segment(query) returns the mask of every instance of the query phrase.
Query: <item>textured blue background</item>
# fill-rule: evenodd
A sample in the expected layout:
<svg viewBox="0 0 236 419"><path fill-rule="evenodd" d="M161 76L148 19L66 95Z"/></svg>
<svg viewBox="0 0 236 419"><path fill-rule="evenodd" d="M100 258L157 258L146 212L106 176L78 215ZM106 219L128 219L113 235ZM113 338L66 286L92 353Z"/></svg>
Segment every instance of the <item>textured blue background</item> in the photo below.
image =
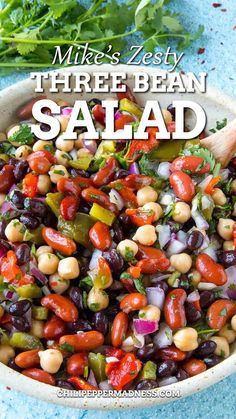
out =
<svg viewBox="0 0 236 419"><path fill-rule="evenodd" d="M198 394L165 406L122 412L90 412L60 407L35 400L24 395L8 390L4 386L0 386L0 419L15 419L16 416L20 419L36 418L49 419L59 417L74 419L78 418L95 419L134 419L138 417L148 419L153 417L182 419L186 414L193 419L198 418L210 419L215 418L235 418L236 374L227 379ZM236 30L232 30L236 23L236 13L235 0L222 0L222 6L216 9L212 7L213 0L175 0L174 11L184 12L185 17L182 22L191 30L195 30L200 23L206 27L203 37L187 50L181 64L182 70L198 73L202 71L208 72L208 82L232 96L236 97L236 60L235 56L236 50ZM7 77L1 77L0 82L0 89L26 77L26 72ZM205 48L205 52L201 55L197 54L198 48ZM141 40L135 39L136 44Z"/></svg>

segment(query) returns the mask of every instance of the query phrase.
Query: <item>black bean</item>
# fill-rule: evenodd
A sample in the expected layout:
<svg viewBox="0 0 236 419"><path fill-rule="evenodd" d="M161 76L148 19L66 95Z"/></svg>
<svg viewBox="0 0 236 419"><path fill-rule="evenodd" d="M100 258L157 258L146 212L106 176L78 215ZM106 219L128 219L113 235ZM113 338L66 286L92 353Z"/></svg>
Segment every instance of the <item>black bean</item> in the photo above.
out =
<svg viewBox="0 0 236 419"><path fill-rule="evenodd" d="M108 317L109 321L113 321L114 317L120 312L120 309L118 301L114 301L116 302L113 302L113 304L111 304L107 307L106 312L106 316Z"/></svg>
<svg viewBox="0 0 236 419"><path fill-rule="evenodd" d="M129 172L127 170L123 169L118 169L115 174L114 179L115 180L119 179L124 178L129 175Z"/></svg>
<svg viewBox="0 0 236 419"><path fill-rule="evenodd" d="M71 287L69 291L69 296L72 301L76 306L79 310L83 310L83 294L82 290L78 287Z"/></svg>
<svg viewBox="0 0 236 419"><path fill-rule="evenodd" d="M56 386L67 390L73 390L75 389L73 385L67 381L65 380L59 379L61 380L57 380L56 382Z"/></svg>
<svg viewBox="0 0 236 419"><path fill-rule="evenodd" d="M124 213L121 213L118 217L118 219L125 230L125 231L129 231L131 227L130 219L128 215Z"/></svg>
<svg viewBox="0 0 236 419"><path fill-rule="evenodd" d="M44 123L41 123L40 125L40 129L44 132L46 132L50 131L50 126Z"/></svg>
<svg viewBox="0 0 236 419"><path fill-rule="evenodd" d="M80 176L82 177L89 178L90 176L90 175L87 171L83 170L76 169L72 168L70 171L72 177Z"/></svg>
<svg viewBox="0 0 236 419"><path fill-rule="evenodd" d="M176 379L177 377L178 381L182 381L188 378L189 378L189 374L182 368L179 368L177 373L176 375Z"/></svg>
<svg viewBox="0 0 236 419"><path fill-rule="evenodd" d="M47 213L46 214L43 218L43 224L48 227L56 228L57 226L57 220L56 216L52 213L52 211L48 209Z"/></svg>
<svg viewBox="0 0 236 419"><path fill-rule="evenodd" d="M6 240L5 230L7 225L7 224L6 220L2 220L1 222L0 220L0 237L1 239L5 239Z"/></svg>
<svg viewBox="0 0 236 419"><path fill-rule="evenodd" d="M185 310L186 318L188 323L193 323L197 321L201 318L202 315L200 311L196 309L196 308L193 303L187 301L185 304Z"/></svg>
<svg viewBox="0 0 236 419"><path fill-rule="evenodd" d="M6 165L6 161L0 158L0 170Z"/></svg>
<svg viewBox="0 0 236 419"><path fill-rule="evenodd" d="M185 290L189 290L190 288L190 282L187 276L188 275L182 274L180 277L179 281L178 288L181 288Z"/></svg>
<svg viewBox="0 0 236 419"><path fill-rule="evenodd" d="M71 332L76 333L80 331L84 331L84 332L93 330L92 329L91 323L88 320L80 319L79 320L75 322L71 322L67 323L68 330Z"/></svg>
<svg viewBox="0 0 236 419"><path fill-rule="evenodd" d="M30 330L30 325L28 321L28 320L23 317L14 317L16 316L12 317L12 324L14 327L16 329L21 332L29 332Z"/></svg>
<svg viewBox="0 0 236 419"><path fill-rule="evenodd" d="M27 161L25 160L21 160L17 162L14 167L13 173L16 180L16 182L18 182L22 181L26 174L29 168L29 165Z"/></svg>
<svg viewBox="0 0 236 419"><path fill-rule="evenodd" d="M10 158L8 164L14 166L19 162L19 160L15 158Z"/></svg>
<svg viewBox="0 0 236 419"><path fill-rule="evenodd" d="M79 212L81 212L87 214L90 212L91 208L91 206L87 203L85 201L81 200L79 208Z"/></svg>
<svg viewBox="0 0 236 419"><path fill-rule="evenodd" d="M171 113L173 121L175 120L176 109L171 103L169 106L168 104L167 110Z"/></svg>
<svg viewBox="0 0 236 419"><path fill-rule="evenodd" d="M9 242L5 241L7 240L0 239L0 247L4 252L8 252L7 251L12 249L12 247Z"/></svg>
<svg viewBox="0 0 236 419"><path fill-rule="evenodd" d="M30 260L30 250L29 246L25 243L21 243L17 248L15 252L16 254L17 260L17 264L21 266L22 265L29 262Z"/></svg>
<svg viewBox="0 0 236 419"><path fill-rule="evenodd" d="M203 243L204 239L204 237L202 233L198 230L193 230L192 232L188 234L187 239L187 247L191 250L195 250L201 247Z"/></svg>
<svg viewBox="0 0 236 419"><path fill-rule="evenodd" d="M20 218L20 222L22 222L26 228L34 230L35 229L40 225L40 223L39 219L29 213L23 213L25 214L21 214Z"/></svg>
<svg viewBox="0 0 236 419"><path fill-rule="evenodd" d="M213 292L211 291L204 291L200 292L200 304L202 309L206 309L207 308L215 301L215 297Z"/></svg>
<svg viewBox="0 0 236 419"><path fill-rule="evenodd" d="M177 364L175 361L171 360L166 360L162 362L160 362L157 366L157 376L161 378L169 377L175 374L177 370Z"/></svg>
<svg viewBox="0 0 236 419"><path fill-rule="evenodd" d="M154 389L158 387L158 385L157 381L150 379L144 379L140 381L140 382L136 384L135 389L136 390L149 390Z"/></svg>
<svg viewBox="0 0 236 419"><path fill-rule="evenodd" d="M103 312L105 311L95 312L92 318L92 322L94 329L98 331L104 335L106 335L108 331L108 320L107 315Z"/></svg>
<svg viewBox="0 0 236 419"><path fill-rule="evenodd" d="M27 210L32 211L33 214L39 217L44 217L46 214L48 210L46 205L41 201L33 198L32 199L28 198L27 197L24 201L24 206Z"/></svg>
<svg viewBox="0 0 236 419"><path fill-rule="evenodd" d="M210 368L216 365L222 361L223 361L223 358L215 354L212 355L208 357L204 358L204 361L208 368Z"/></svg>
<svg viewBox="0 0 236 419"><path fill-rule="evenodd" d="M142 360L147 360L153 357L155 351L155 347L152 345L145 345L141 348L139 348L136 354L137 357Z"/></svg>
<svg viewBox="0 0 236 419"><path fill-rule="evenodd" d="M22 371L22 367L21 369L18 365L16 365L14 358L12 358L8 361L8 365L7 363L8 367L9 367L18 372L21 372Z"/></svg>
<svg viewBox="0 0 236 419"><path fill-rule="evenodd" d="M210 340L209 340L202 342L195 351L194 354L197 357L202 358L207 357L212 354L213 354L217 346L215 342Z"/></svg>
<svg viewBox="0 0 236 419"><path fill-rule="evenodd" d="M24 207L24 196L20 191L16 190L14 190L10 197L12 204L18 209L23 209Z"/></svg>
<svg viewBox="0 0 236 419"><path fill-rule="evenodd" d="M236 265L236 252L235 250L231 250L229 251L225 251L220 253L219 256L219 260L222 265L227 268L228 267Z"/></svg>
<svg viewBox="0 0 236 419"><path fill-rule="evenodd" d="M123 269L124 265L124 261L121 255L114 249L112 249L112 250L104 252L103 251L103 256L104 258L107 262L112 272L117 274L121 272Z"/></svg>
<svg viewBox="0 0 236 419"><path fill-rule="evenodd" d="M11 304L8 310L10 315L11 314L13 316L21 316L24 314L31 308L32 304L29 300L25 299L24 300L20 300Z"/></svg>
<svg viewBox="0 0 236 419"><path fill-rule="evenodd" d="M114 242L118 244L121 241L125 238L123 230L119 222L119 221L116 220L115 223L114 223L111 231Z"/></svg>

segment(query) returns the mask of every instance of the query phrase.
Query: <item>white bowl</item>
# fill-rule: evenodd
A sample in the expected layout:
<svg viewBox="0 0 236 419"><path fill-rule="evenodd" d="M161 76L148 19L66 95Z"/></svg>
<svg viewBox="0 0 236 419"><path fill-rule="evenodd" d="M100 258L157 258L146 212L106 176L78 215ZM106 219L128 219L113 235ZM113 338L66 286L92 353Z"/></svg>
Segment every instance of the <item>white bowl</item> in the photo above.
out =
<svg viewBox="0 0 236 419"><path fill-rule="evenodd" d="M58 392L59 389L30 379L0 363L0 381L6 385L36 398L70 407L84 409L113 409L146 407L154 405L166 403L192 394L198 392L223 379L236 371L236 349L234 345L230 356L225 360L219 364L203 373L183 381L160 388L160 396L142 398L138 397L127 398L123 397L87 397L79 398L75 397L67 398L59 397ZM207 93L203 94L155 94L149 92L137 95L139 103L144 104L147 99L156 99L160 101L162 107L165 107L175 99L182 98L196 101L205 109L208 119L207 128L215 127L216 120L221 120L226 117L230 120L236 117L236 102L231 98L208 86ZM0 131L4 131L12 122L14 118L14 111L22 104L34 96L35 81L27 79L12 86L0 92ZM142 71L146 72L150 75L155 72L155 69L123 65L115 66L105 65L101 67L91 66L83 66L83 72L91 73L101 71L122 71L126 72L128 77L127 84L132 87L133 85L133 75L135 71ZM48 97L54 99L59 97L73 103L74 100L82 97L86 99L94 97L101 97L106 98L109 94L59 94L49 94ZM79 71L77 67L72 67L63 71ZM48 86L47 81L44 86Z"/></svg>

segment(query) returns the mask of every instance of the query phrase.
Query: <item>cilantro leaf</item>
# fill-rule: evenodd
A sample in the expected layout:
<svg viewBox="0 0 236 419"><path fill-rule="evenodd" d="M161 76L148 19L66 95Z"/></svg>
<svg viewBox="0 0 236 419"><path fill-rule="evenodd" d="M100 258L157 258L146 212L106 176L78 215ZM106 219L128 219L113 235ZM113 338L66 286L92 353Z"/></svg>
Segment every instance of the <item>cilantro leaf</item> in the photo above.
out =
<svg viewBox="0 0 236 419"><path fill-rule="evenodd" d="M23 124L19 127L21 128L17 131L8 139L10 143L11 142L18 143L18 144L23 145L32 144L33 142L33 134L32 134L30 126L25 124Z"/></svg>
<svg viewBox="0 0 236 419"><path fill-rule="evenodd" d="M135 287L139 293L146 295L146 291L143 284L141 279L140 278L134 279L134 282L133 280Z"/></svg>

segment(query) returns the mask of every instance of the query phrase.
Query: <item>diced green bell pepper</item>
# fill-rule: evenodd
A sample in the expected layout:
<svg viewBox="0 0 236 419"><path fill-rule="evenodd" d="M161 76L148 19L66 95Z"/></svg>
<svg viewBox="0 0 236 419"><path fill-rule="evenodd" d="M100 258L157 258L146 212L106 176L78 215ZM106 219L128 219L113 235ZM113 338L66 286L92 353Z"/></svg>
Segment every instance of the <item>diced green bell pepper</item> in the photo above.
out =
<svg viewBox="0 0 236 419"><path fill-rule="evenodd" d="M82 213L78 213L73 221L67 221L62 218L64 217L59 216L58 221L58 230L70 238L81 244L85 247L87 248L91 248L91 244L89 240L89 231L94 224L96 222L87 214Z"/></svg>
<svg viewBox="0 0 236 419"><path fill-rule="evenodd" d="M33 336L28 333L20 332L16 332L15 334L14 332L10 340L10 344L12 347L26 350L37 349L44 349L42 344L39 338Z"/></svg>
<svg viewBox="0 0 236 419"><path fill-rule="evenodd" d="M181 273L177 271L176 271L172 273L168 279L168 281L167 281L169 286L172 287L176 286L175 285L176 280L181 276Z"/></svg>
<svg viewBox="0 0 236 419"><path fill-rule="evenodd" d="M27 299L30 298L41 298L42 294L42 292L40 288L35 284L27 284L16 288L15 289L15 290L19 296Z"/></svg>
<svg viewBox="0 0 236 419"><path fill-rule="evenodd" d="M6 332L1 328L0 327L1 344L9 344L9 338Z"/></svg>
<svg viewBox="0 0 236 419"><path fill-rule="evenodd" d="M115 219L115 214L112 212L102 207L96 203L94 203L89 213L91 217L92 217L96 220L98 220L110 226L112 225Z"/></svg>
<svg viewBox="0 0 236 419"><path fill-rule="evenodd" d="M0 159L3 160L8 163L9 160L9 156L6 154L0 154Z"/></svg>
<svg viewBox="0 0 236 419"><path fill-rule="evenodd" d="M144 365L139 376L139 380L145 380L143 379L152 380L156 380L156 375L157 365L153 362L151 361L147 361Z"/></svg>
<svg viewBox="0 0 236 419"><path fill-rule="evenodd" d="M107 379L105 372L105 356L99 353L94 353L90 352L88 358L88 362L89 366L92 370L95 376L97 382L99 383Z"/></svg>
<svg viewBox="0 0 236 419"><path fill-rule="evenodd" d="M48 309L44 307L40 306L33 306L32 309L32 313L33 319L38 320L47 320L48 316Z"/></svg>
<svg viewBox="0 0 236 419"><path fill-rule="evenodd" d="M149 153L147 154L147 158L151 160L157 160L161 162L169 161L169 162L174 160L179 154L183 149L185 144L185 140L174 140L172 141L162 141L157 148L156 148Z"/></svg>
<svg viewBox="0 0 236 419"><path fill-rule="evenodd" d="M55 217L59 217L60 213L60 204L63 198L63 194L59 192L55 192L57 193L48 193L46 196L46 202L47 204L55 215L57 216Z"/></svg>
<svg viewBox="0 0 236 419"><path fill-rule="evenodd" d="M43 225L40 225L40 226L33 230L30 230L26 229L25 231L23 240L26 241L30 241L37 245L42 245L44 242L42 235L42 233Z"/></svg>
<svg viewBox="0 0 236 419"><path fill-rule="evenodd" d="M109 155L116 152L116 142L114 141L108 140L104 140L106 141L101 141L96 152L95 156L94 156L96 160L102 157L103 156Z"/></svg>
<svg viewBox="0 0 236 419"><path fill-rule="evenodd" d="M88 153L89 154L85 154L87 155L82 156L75 160L71 160L69 161L69 165L75 169L83 170L87 170L88 169L91 162L93 158L93 155Z"/></svg>
<svg viewBox="0 0 236 419"><path fill-rule="evenodd" d="M120 100L120 104L119 107L120 111L123 111L128 112L134 115L140 119L141 119L143 112L143 111L138 105L131 101L125 98Z"/></svg>

